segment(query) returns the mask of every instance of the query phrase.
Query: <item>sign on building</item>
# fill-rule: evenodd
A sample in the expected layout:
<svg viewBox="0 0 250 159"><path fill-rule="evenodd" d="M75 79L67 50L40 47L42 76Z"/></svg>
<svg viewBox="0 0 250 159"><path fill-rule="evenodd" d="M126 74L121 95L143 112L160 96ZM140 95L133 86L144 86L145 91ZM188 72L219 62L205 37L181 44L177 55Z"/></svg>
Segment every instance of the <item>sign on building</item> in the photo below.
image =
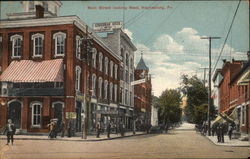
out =
<svg viewBox="0 0 250 159"><path fill-rule="evenodd" d="M123 22L117 21L115 22L111 22L95 23L93 25L93 30L96 32L111 32L114 30L112 29L117 29L122 28L123 24Z"/></svg>
<svg viewBox="0 0 250 159"><path fill-rule="evenodd" d="M131 82L132 87L134 85L135 85L146 82L146 79L142 79L138 80Z"/></svg>

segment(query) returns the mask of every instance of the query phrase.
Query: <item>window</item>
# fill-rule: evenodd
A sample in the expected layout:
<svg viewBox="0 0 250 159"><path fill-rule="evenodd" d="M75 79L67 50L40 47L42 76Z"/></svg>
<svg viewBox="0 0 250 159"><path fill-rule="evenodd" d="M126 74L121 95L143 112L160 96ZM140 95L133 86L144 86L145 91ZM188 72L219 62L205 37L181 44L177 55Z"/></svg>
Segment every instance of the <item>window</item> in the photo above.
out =
<svg viewBox="0 0 250 159"><path fill-rule="evenodd" d="M76 66L76 71L75 69L76 73L76 77L75 84L75 89L78 91L80 91L80 87L81 83L80 84L81 80L81 68L78 66Z"/></svg>
<svg viewBox="0 0 250 159"><path fill-rule="evenodd" d="M32 120L31 118L32 123L32 127L40 127L41 125L41 113L42 103L40 102L34 102L31 104L32 112Z"/></svg>
<svg viewBox="0 0 250 159"><path fill-rule="evenodd" d="M108 82L109 81L105 80L104 85L104 99L107 99L108 89Z"/></svg>
<svg viewBox="0 0 250 159"><path fill-rule="evenodd" d="M95 69L96 67L96 61L97 51L94 47L93 49L92 58L92 65Z"/></svg>
<svg viewBox="0 0 250 159"><path fill-rule="evenodd" d="M102 96L102 85L103 81L102 83L102 79L103 78L99 77L99 98L103 97Z"/></svg>
<svg viewBox="0 0 250 159"><path fill-rule="evenodd" d="M124 88L120 87L120 103L123 103L123 89Z"/></svg>
<svg viewBox="0 0 250 159"><path fill-rule="evenodd" d="M128 90L125 90L125 103L127 106L128 102Z"/></svg>
<svg viewBox="0 0 250 159"><path fill-rule="evenodd" d="M120 79L123 80L124 80L124 77L123 68L120 68Z"/></svg>
<svg viewBox="0 0 250 159"><path fill-rule="evenodd" d="M115 83L114 88L114 101L117 102L117 85Z"/></svg>
<svg viewBox="0 0 250 159"><path fill-rule="evenodd" d="M57 32L59 33L55 33L53 36L53 39L55 39L55 56L64 56L65 52L65 44L66 34L62 32Z"/></svg>
<svg viewBox="0 0 250 159"><path fill-rule="evenodd" d="M113 77L113 61L110 61L110 76Z"/></svg>
<svg viewBox="0 0 250 159"><path fill-rule="evenodd" d="M134 81L133 80L133 75L134 74L130 73L130 82Z"/></svg>
<svg viewBox="0 0 250 159"><path fill-rule="evenodd" d="M129 102L130 106L132 106L132 92L130 92L130 97L129 95L130 100L130 104Z"/></svg>
<svg viewBox="0 0 250 159"><path fill-rule="evenodd" d="M113 84L111 82L110 85L109 89L110 89L109 93L110 97L109 95L111 102L113 99Z"/></svg>
<svg viewBox="0 0 250 159"><path fill-rule="evenodd" d="M94 73L92 76L92 86L93 94L91 95L96 96L96 75Z"/></svg>
<svg viewBox="0 0 250 159"><path fill-rule="evenodd" d="M42 34L37 33L37 34L32 35L33 45L33 57L42 57L43 51L43 45L44 35Z"/></svg>
<svg viewBox="0 0 250 159"><path fill-rule="evenodd" d="M128 82L129 80L129 74L127 69L125 72L125 81Z"/></svg>
<svg viewBox="0 0 250 159"><path fill-rule="evenodd" d="M12 58L16 58L16 57L20 58L21 57L22 49L22 41L23 39L21 35L16 35L18 34L11 36L12 46Z"/></svg>
<svg viewBox="0 0 250 159"><path fill-rule="evenodd" d="M99 70L102 71L102 64L103 56L101 52L99 54Z"/></svg>
<svg viewBox="0 0 250 159"><path fill-rule="evenodd" d="M76 58L81 59L81 40L80 36L77 35L76 38Z"/></svg>
<svg viewBox="0 0 250 159"><path fill-rule="evenodd" d="M133 68L133 64L134 66L133 59L131 57L130 61L130 65L131 71Z"/></svg>
<svg viewBox="0 0 250 159"><path fill-rule="evenodd" d="M122 62L124 62L124 49L122 47L121 50Z"/></svg>
<svg viewBox="0 0 250 159"><path fill-rule="evenodd" d="M115 79L117 79L118 66L118 65L115 64L114 70L115 68L114 73Z"/></svg>
<svg viewBox="0 0 250 159"><path fill-rule="evenodd" d="M31 1L29 3L29 11L34 11L35 9L34 3L35 2Z"/></svg>
<svg viewBox="0 0 250 159"><path fill-rule="evenodd" d="M108 57L105 57L105 74L108 74L108 61L109 63Z"/></svg>
<svg viewBox="0 0 250 159"><path fill-rule="evenodd" d="M47 12L48 12L48 3L44 2L43 3L44 11Z"/></svg>
<svg viewBox="0 0 250 159"><path fill-rule="evenodd" d="M127 53L126 56L126 66L129 66L129 57Z"/></svg>

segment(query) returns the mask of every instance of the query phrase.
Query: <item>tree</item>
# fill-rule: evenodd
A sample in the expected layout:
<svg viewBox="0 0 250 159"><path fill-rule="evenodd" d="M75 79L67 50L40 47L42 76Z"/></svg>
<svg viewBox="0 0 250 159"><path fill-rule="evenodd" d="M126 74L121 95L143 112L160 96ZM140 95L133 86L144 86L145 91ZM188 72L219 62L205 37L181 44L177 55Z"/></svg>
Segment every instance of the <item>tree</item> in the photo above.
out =
<svg viewBox="0 0 250 159"><path fill-rule="evenodd" d="M180 94L179 91L172 89L166 89L161 95L158 100L158 104L157 105L159 108L159 121L165 125L167 124L168 125L170 124L179 122L181 118L180 98Z"/></svg>
<svg viewBox="0 0 250 159"><path fill-rule="evenodd" d="M182 82L181 81L182 88L181 90L183 94L187 95L187 106L184 110L185 113L187 117L188 122L199 124L206 120L207 118L208 89L204 84L202 80L200 80L197 76L193 76L189 78L188 75L183 75L181 76ZM210 109L211 113L210 111L211 118L212 120L215 116L215 109L212 103L212 107Z"/></svg>

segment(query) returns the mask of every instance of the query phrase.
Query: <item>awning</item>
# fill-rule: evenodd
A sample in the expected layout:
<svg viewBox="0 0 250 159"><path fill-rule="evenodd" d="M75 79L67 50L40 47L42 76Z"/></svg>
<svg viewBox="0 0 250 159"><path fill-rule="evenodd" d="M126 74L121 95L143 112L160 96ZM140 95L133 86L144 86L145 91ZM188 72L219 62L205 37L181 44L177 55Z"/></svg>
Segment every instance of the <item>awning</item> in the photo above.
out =
<svg viewBox="0 0 250 159"><path fill-rule="evenodd" d="M5 71L1 74L0 79L1 82L7 82L24 83L45 82L63 82L64 78L63 73L63 59L56 59L52 60L47 60L39 62L28 60L12 61Z"/></svg>
<svg viewBox="0 0 250 159"><path fill-rule="evenodd" d="M241 76L242 77L238 80L237 85L248 85L248 84L250 81L250 70L248 70Z"/></svg>

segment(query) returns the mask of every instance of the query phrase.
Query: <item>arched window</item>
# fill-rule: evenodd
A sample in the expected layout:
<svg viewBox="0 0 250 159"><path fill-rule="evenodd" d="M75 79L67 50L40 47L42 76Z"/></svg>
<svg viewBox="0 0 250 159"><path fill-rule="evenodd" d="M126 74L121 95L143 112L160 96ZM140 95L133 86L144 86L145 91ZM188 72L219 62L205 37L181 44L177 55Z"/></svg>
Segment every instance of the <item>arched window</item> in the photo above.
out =
<svg viewBox="0 0 250 159"><path fill-rule="evenodd" d="M39 33L35 34L32 35L33 45L33 57L42 57L43 51L43 47L44 35Z"/></svg>
<svg viewBox="0 0 250 159"><path fill-rule="evenodd" d="M20 35L16 34L12 36L11 36L10 40L12 41L12 58L20 58L22 53L22 45L23 37Z"/></svg>
<svg viewBox="0 0 250 159"><path fill-rule="evenodd" d="M102 67L103 63L102 64L103 56L101 52L99 54L99 70L102 71Z"/></svg>
<svg viewBox="0 0 250 159"><path fill-rule="evenodd" d="M30 104L32 110L30 111L32 111L31 118L32 118L31 121L32 127L41 127L41 120L42 112L41 114L42 110L42 103L37 101L33 102L32 101L31 106Z"/></svg>
<svg viewBox="0 0 250 159"><path fill-rule="evenodd" d="M93 48L92 59L92 65L95 69L96 67L96 60L97 52L96 48Z"/></svg>
<svg viewBox="0 0 250 159"><path fill-rule="evenodd" d="M109 91L109 95L111 102L113 99L113 83L110 83Z"/></svg>
<svg viewBox="0 0 250 159"><path fill-rule="evenodd" d="M110 77L113 77L113 61L110 61Z"/></svg>
<svg viewBox="0 0 250 159"><path fill-rule="evenodd" d="M103 82L101 77L99 77L99 87L98 85L99 89L99 98L103 97L102 96L102 88Z"/></svg>
<svg viewBox="0 0 250 159"><path fill-rule="evenodd" d="M66 34L62 32L58 32L53 35L53 39L55 39L55 56L64 56L65 52L65 44Z"/></svg>
<svg viewBox="0 0 250 159"><path fill-rule="evenodd" d="M108 82L109 81L105 80L104 85L104 99L107 99L108 89Z"/></svg>
<svg viewBox="0 0 250 159"><path fill-rule="evenodd" d="M77 35L76 38L76 58L81 59L81 39L79 35Z"/></svg>
<svg viewBox="0 0 250 159"><path fill-rule="evenodd" d="M108 57L105 57L105 74L108 74L108 61L109 63Z"/></svg>
<svg viewBox="0 0 250 159"><path fill-rule="evenodd" d="M121 48L121 52L122 62L124 62L124 50L125 49Z"/></svg>
<svg viewBox="0 0 250 159"><path fill-rule="evenodd" d="M92 96L96 96L96 75L94 73L92 76L92 91L93 89L92 93L93 91Z"/></svg>
<svg viewBox="0 0 250 159"><path fill-rule="evenodd" d="M80 91L81 83L81 68L78 66L76 66L75 73L76 71L75 85L75 89L78 91Z"/></svg>

